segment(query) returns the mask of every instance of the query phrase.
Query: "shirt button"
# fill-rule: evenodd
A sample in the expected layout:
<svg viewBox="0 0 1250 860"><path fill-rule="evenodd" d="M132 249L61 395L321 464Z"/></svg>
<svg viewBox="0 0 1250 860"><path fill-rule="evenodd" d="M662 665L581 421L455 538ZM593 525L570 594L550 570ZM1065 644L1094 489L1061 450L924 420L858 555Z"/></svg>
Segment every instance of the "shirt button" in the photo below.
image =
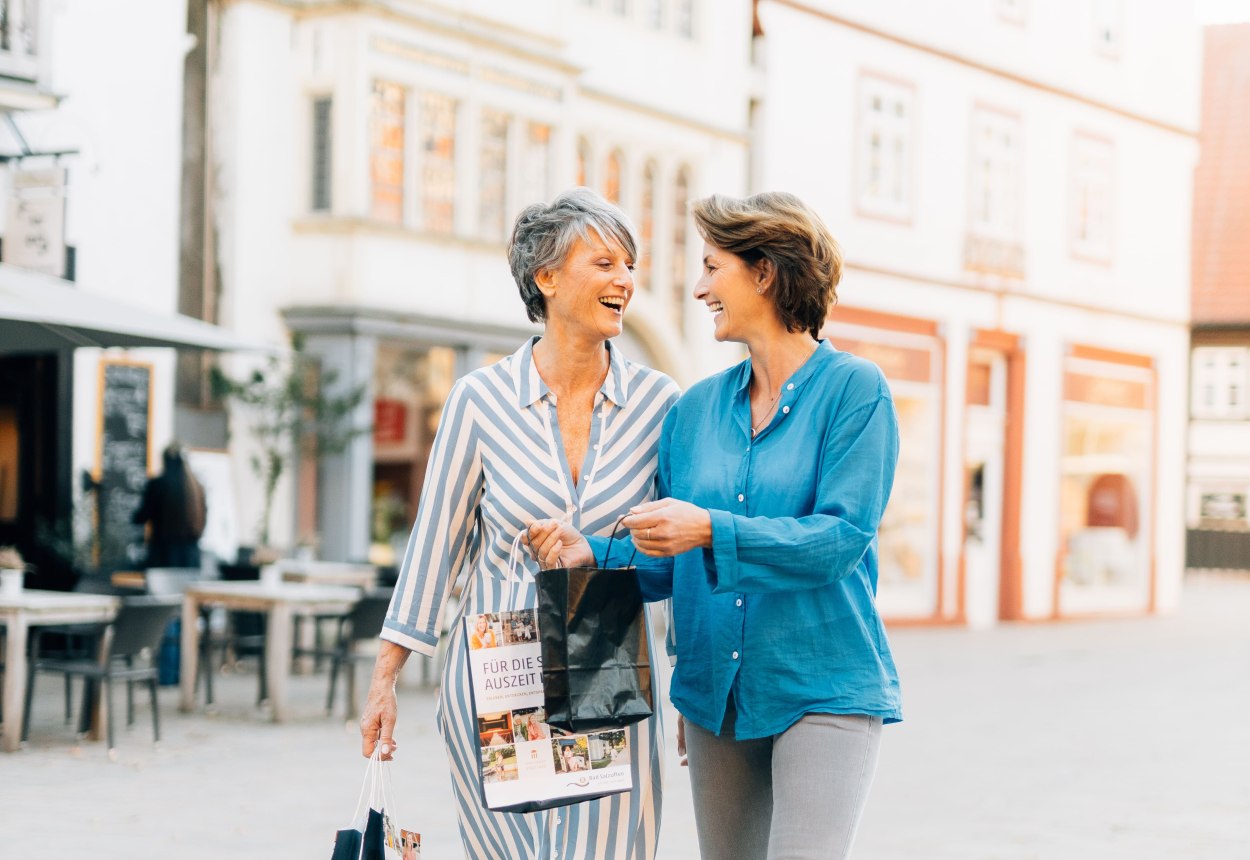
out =
<svg viewBox="0 0 1250 860"><path fill-rule="evenodd" d="M744 501L744 496L743 494L739 494L736 499L740 502Z"/></svg>
<svg viewBox="0 0 1250 860"><path fill-rule="evenodd" d="M787 406L782 408L783 415L784 414L788 414L790 410L790 406Z"/></svg>
<svg viewBox="0 0 1250 860"><path fill-rule="evenodd" d="M593 445L593 449L597 451L598 450L600 449L600 443L596 443Z"/></svg>
<svg viewBox="0 0 1250 860"><path fill-rule="evenodd" d="M735 650L735 651L732 652L732 659L734 660L738 660L739 658L739 652Z"/></svg>
<svg viewBox="0 0 1250 860"><path fill-rule="evenodd" d="M793 382L786 385L787 390L793 390L794 386Z"/></svg>
<svg viewBox="0 0 1250 860"><path fill-rule="evenodd" d="M740 608L743 604L743 600L740 598L738 598L735 605Z"/></svg>

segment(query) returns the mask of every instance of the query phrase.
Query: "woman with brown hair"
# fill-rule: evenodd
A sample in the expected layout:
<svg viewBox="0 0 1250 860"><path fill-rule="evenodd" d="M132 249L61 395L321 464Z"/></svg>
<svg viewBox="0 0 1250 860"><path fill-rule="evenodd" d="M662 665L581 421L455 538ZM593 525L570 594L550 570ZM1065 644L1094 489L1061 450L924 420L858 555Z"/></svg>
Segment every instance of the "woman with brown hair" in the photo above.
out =
<svg viewBox="0 0 1250 860"><path fill-rule="evenodd" d="M897 675L876 606L878 524L891 491L898 450L897 418L882 372L871 362L836 349L819 335L836 295L842 264L841 250L817 215L791 194L767 193L743 199L715 196L694 203L693 216L704 241L703 274L693 292L712 314L716 340L744 343L750 355L745 361L690 388L666 416L660 444L657 500L633 506L624 521L640 554L638 577L648 599L672 598L676 661L669 695L684 719L684 741L688 754L701 854L705 860L848 857L874 772L882 724L902 719ZM535 550L547 564L602 563L606 542L551 520L530 527Z"/></svg>

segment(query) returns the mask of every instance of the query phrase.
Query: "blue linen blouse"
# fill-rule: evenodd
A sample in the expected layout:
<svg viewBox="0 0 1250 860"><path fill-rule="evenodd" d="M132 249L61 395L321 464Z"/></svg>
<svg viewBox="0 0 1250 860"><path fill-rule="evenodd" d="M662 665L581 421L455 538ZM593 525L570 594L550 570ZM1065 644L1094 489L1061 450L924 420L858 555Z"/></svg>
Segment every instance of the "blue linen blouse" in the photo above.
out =
<svg viewBox="0 0 1250 860"><path fill-rule="evenodd" d="M637 557L639 581L648 600L673 599L673 638L677 657L670 693L674 705L688 719L719 734L731 692L737 712L735 736L743 740L780 734L808 713L874 714L888 723L901 720L898 677L875 602L878 573L876 532L892 486L899 445L896 413L886 381L877 366L823 342L784 385L772 421L752 440L749 397L750 359L693 386L668 413L661 435L657 479L659 496L688 501L710 511L714 545L670 558ZM611 563L622 564L633 546L613 548ZM601 564L607 539L589 538Z"/></svg>

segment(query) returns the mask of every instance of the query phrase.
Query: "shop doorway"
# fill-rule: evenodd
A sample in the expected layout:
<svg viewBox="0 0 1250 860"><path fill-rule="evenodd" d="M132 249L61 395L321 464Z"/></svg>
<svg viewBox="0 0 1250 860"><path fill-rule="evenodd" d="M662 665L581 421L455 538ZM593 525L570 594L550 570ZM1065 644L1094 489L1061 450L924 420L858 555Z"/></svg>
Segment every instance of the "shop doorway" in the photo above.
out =
<svg viewBox="0 0 1250 860"><path fill-rule="evenodd" d="M69 449L67 380L61 377L66 368L60 362L69 360L66 353L0 356L0 545L15 545L33 571L32 585L40 588L67 589L73 585L72 560L62 546L69 538Z"/></svg>
<svg viewBox="0 0 1250 860"><path fill-rule="evenodd" d="M1001 353L975 349L970 355L968 369L964 461L965 486L964 573L964 613L968 627L979 628L992 626L999 618L1004 496L1006 420L1007 360Z"/></svg>

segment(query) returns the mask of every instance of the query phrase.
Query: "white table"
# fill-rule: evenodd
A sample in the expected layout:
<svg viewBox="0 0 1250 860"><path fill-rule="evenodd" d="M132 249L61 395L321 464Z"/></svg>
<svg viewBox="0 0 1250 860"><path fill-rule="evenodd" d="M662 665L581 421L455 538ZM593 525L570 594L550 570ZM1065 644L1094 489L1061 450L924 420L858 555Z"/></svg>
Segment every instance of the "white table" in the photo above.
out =
<svg viewBox="0 0 1250 860"><path fill-rule="evenodd" d="M116 616L120 603L119 598L103 595L26 589L16 595L0 595L0 622L5 628L5 663L3 693L3 748L7 753L17 750L20 745L28 667L26 649L29 628L52 625L109 622ZM94 723L99 726L99 718Z"/></svg>
<svg viewBox="0 0 1250 860"><path fill-rule="evenodd" d="M181 640L180 709L187 713L194 709L199 640L198 622L201 606L210 605L262 613L267 617L265 652L267 685L273 720L282 723L287 717L286 697L292 654L292 619L295 614L326 614L349 611L359 598L360 590L352 588L281 582L240 581L236 582L198 582L187 586L183 607Z"/></svg>
<svg viewBox="0 0 1250 860"><path fill-rule="evenodd" d="M284 559L275 563L281 579L287 582L297 582L320 585L331 585L370 588L376 584L378 576L377 570L373 565L317 561L304 561L296 559Z"/></svg>

